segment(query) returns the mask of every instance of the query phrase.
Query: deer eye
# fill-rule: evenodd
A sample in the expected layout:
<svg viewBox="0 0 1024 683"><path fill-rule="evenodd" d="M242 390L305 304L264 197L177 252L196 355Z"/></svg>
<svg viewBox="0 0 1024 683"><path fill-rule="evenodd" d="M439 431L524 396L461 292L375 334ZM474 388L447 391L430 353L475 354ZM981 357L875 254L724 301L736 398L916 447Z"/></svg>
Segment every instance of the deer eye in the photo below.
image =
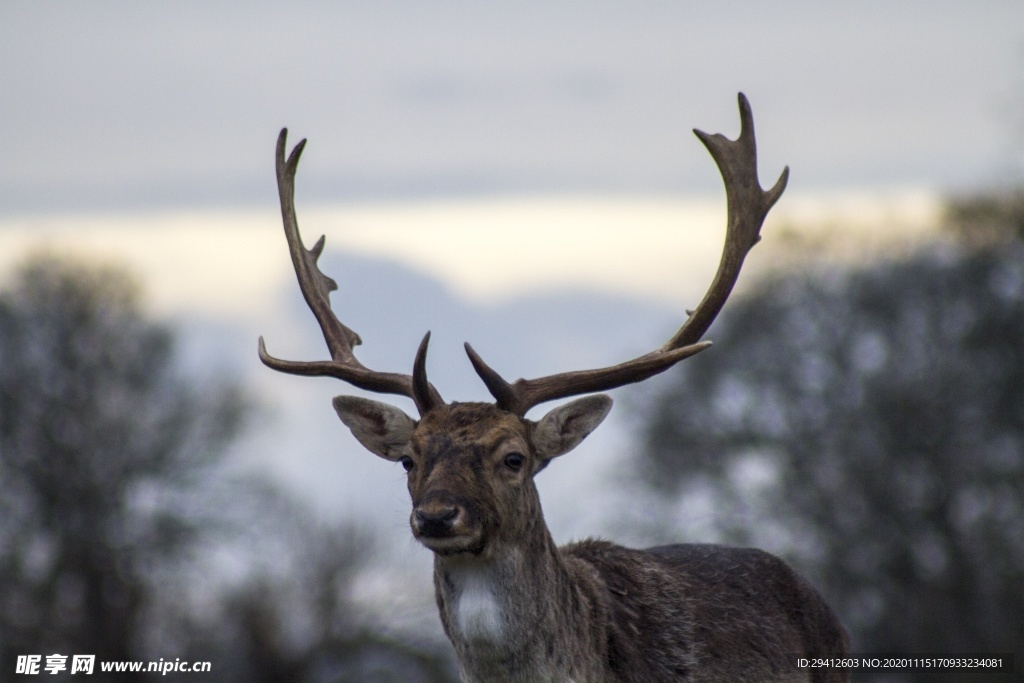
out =
<svg viewBox="0 0 1024 683"><path fill-rule="evenodd" d="M513 452L505 456L504 461L504 465L512 471L517 472L522 468L525 459L523 455L519 453Z"/></svg>
<svg viewBox="0 0 1024 683"><path fill-rule="evenodd" d="M414 467L414 463L412 459L408 456L402 456L399 461L407 472L411 471Z"/></svg>

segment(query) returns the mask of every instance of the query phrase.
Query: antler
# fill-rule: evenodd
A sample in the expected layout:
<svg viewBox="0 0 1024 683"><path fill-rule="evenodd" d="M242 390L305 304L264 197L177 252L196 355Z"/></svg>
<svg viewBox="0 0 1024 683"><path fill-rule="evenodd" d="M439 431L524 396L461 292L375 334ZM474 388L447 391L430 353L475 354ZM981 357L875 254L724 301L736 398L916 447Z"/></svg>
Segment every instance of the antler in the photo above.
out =
<svg viewBox="0 0 1024 683"><path fill-rule="evenodd" d="M325 237L321 236L312 249L307 250L301 241L294 204L294 188L297 165L307 140L300 141L285 161L287 129L281 129L276 148L276 170L283 224L292 261L303 297L319 323L331 356L330 361L288 361L273 357L266 350L263 338L259 338L259 357L264 364L273 369L290 374L310 376L332 376L343 380L359 388L373 392L403 395L413 399L421 415L444 402L435 388L426 379L425 362L430 333L426 333L417 351L413 375L379 372L368 369L354 356L353 347L362 343L359 335L341 323L330 306L329 293L337 289L337 283L320 271L317 262L325 246Z"/></svg>
<svg viewBox="0 0 1024 683"><path fill-rule="evenodd" d="M605 390L642 381L707 348L712 343L699 341L711 325L733 289L746 255L760 239L760 229L768 212L784 191L790 169L785 168L776 184L768 191L762 190L757 176L756 149L752 113L747 99L741 92L738 96L741 122L741 133L734 142L720 134L710 135L698 130L694 131L710 152L719 168L726 188L728 216L725 243L718 270L709 289L698 306L672 338L661 348L621 364L605 368L564 373L528 380L520 379L510 384L484 362L467 342L465 347L473 366L501 408L522 416L535 405L559 398Z"/></svg>

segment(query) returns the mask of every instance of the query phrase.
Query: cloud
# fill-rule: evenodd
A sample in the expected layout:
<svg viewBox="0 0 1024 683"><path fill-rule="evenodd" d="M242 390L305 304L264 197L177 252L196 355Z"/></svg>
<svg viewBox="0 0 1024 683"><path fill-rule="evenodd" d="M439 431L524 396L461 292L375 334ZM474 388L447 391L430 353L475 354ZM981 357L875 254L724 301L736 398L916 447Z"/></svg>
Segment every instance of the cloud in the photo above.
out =
<svg viewBox="0 0 1024 683"><path fill-rule="evenodd" d="M688 129L735 132L735 91L745 90L753 102L766 165L791 164L809 188L899 185L941 187L976 182L1001 161L1004 146L995 109L1012 86L1024 22L1024 5L1006 0L963 3L908 2L831 5L794 0L755 7L737 0L714 3L505 2L471 3L249 3L243 12L233 3L11 3L0 6L0 120L5 162L0 169L0 211L88 207L229 205L251 203L274 192L267 161L276 131L284 124L312 140L306 191L318 201L390 196L445 196L547 192L660 193L717 188Z"/></svg>

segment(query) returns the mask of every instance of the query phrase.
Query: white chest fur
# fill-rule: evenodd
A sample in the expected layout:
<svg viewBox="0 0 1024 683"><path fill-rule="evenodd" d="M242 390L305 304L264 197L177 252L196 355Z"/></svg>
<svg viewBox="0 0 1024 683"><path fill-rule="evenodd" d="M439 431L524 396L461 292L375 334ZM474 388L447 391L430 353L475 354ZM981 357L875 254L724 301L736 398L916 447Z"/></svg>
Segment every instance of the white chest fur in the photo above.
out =
<svg viewBox="0 0 1024 683"><path fill-rule="evenodd" d="M503 637L505 628L505 617L499 590L498 571L492 566L468 566L450 570L453 589L452 614L454 625L463 639L470 641L498 641Z"/></svg>

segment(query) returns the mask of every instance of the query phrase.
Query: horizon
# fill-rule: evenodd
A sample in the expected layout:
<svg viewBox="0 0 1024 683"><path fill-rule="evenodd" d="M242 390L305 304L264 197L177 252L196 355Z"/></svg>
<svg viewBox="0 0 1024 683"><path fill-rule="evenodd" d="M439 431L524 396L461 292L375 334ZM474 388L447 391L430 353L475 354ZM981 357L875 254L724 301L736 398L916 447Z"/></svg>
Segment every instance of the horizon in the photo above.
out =
<svg viewBox="0 0 1024 683"><path fill-rule="evenodd" d="M725 197L694 198L546 196L485 199L328 204L297 207L306 246L325 234L328 252L348 253L392 262L436 280L471 306L491 306L549 291L575 289L678 307L691 304L711 279L720 253L725 225ZM148 305L158 314L232 315L249 320L260 317L260 303L293 278L277 207L262 208L33 214L0 218L0 280L8 279L15 266L33 253L50 252L126 267L141 280ZM763 243L753 252L742 285L773 269L792 267L791 249L802 240L813 242L826 257L857 258L936 239L942 199L928 191L801 193L788 190L766 221Z"/></svg>

